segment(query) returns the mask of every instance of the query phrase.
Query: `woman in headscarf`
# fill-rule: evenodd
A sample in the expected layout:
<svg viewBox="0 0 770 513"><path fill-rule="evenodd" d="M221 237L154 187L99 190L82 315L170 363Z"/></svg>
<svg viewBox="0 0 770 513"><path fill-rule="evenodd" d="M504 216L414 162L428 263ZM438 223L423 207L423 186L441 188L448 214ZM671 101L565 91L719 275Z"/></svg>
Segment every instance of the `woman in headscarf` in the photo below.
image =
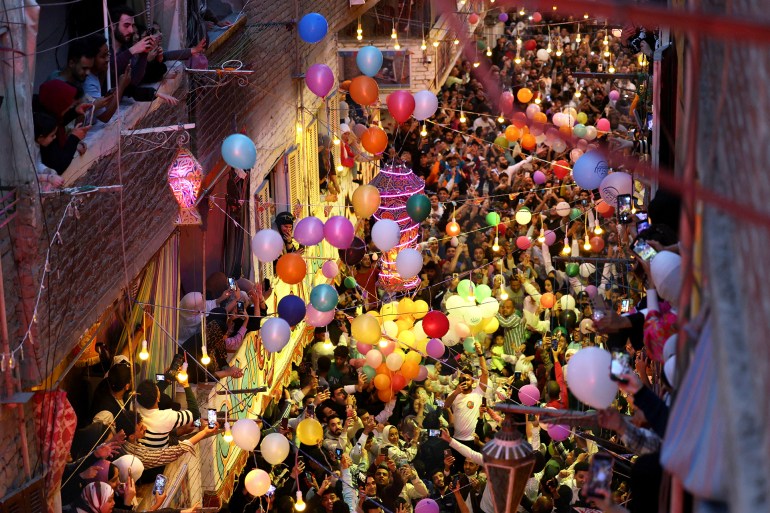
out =
<svg viewBox="0 0 770 513"><path fill-rule="evenodd" d="M188 352L199 364L189 365L188 369L189 383L196 383L206 381L208 376L212 375L219 379L223 377L242 377L243 373L241 369L229 366L228 357L228 340L227 313L222 307L213 309L206 319L205 341L207 354L210 361L205 365L201 362L203 355L202 347L204 340L201 333L196 334L188 339L182 346L182 350Z"/></svg>
<svg viewBox="0 0 770 513"><path fill-rule="evenodd" d="M84 488L80 498L76 506L76 513L129 513L134 510L129 509L115 508L115 502L114 491L111 485L105 482L96 481L89 484ZM157 507L151 510L160 513L195 513L201 505L197 504L192 507L183 509L169 508L158 509ZM156 507L163 502L156 500Z"/></svg>
<svg viewBox="0 0 770 513"><path fill-rule="evenodd" d="M397 427L392 425L387 425L380 436L379 450L383 453L383 449L387 450L387 456L395 462L398 466L404 465L412 461L416 455L418 446L414 443L408 445L401 441L399 431Z"/></svg>

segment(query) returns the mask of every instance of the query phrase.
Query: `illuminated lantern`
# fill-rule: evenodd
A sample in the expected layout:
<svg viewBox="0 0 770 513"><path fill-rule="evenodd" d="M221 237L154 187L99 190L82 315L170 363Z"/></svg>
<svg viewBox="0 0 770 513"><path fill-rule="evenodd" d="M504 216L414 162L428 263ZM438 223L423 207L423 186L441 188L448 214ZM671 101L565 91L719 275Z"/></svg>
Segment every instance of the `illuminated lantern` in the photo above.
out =
<svg viewBox="0 0 770 513"><path fill-rule="evenodd" d="M186 149L180 148L175 159L169 167L167 173L169 185L179 206L179 214L175 222L176 225L201 225L201 218L195 206L202 181L202 167L195 157Z"/></svg>
<svg viewBox="0 0 770 513"><path fill-rule="evenodd" d="M501 430L497 432L494 438L484 446L482 450L484 465L488 478L495 513L502 513L516 511L524 493L524 489L535 463L535 458L532 447L521 435L514 424L513 415L509 413L505 416Z"/></svg>
<svg viewBox="0 0 770 513"><path fill-rule="evenodd" d="M459 224L453 218L453 221L449 222L446 227L446 232L448 236L454 237L460 234L461 230L461 228Z"/></svg>

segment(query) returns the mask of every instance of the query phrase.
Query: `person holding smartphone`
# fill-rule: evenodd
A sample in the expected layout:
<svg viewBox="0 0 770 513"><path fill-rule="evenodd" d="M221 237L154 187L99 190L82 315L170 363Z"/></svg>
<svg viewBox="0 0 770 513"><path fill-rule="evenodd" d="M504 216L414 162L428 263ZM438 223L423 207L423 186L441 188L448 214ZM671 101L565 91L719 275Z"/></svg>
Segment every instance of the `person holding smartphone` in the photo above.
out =
<svg viewBox="0 0 770 513"><path fill-rule="evenodd" d="M476 425L480 415L480 410L482 403L482 398L486 395L489 375L485 358L479 358L480 375L478 385L474 386L474 377L470 368L461 369L457 387L448 397L445 402L452 410L454 418L454 438L469 447L473 446ZM477 354L482 354L481 345L476 341L475 348Z"/></svg>

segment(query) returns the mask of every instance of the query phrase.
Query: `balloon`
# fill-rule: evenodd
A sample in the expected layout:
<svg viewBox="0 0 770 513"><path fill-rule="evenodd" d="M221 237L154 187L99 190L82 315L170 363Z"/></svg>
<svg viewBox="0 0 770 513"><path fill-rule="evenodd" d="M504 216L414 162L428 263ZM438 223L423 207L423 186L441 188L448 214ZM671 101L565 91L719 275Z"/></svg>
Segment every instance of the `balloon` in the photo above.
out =
<svg viewBox="0 0 770 513"><path fill-rule="evenodd" d="M336 277L339 272L339 268L336 262L329 260L324 263L321 269L324 276L328 279L332 279Z"/></svg>
<svg viewBox="0 0 770 513"><path fill-rule="evenodd" d="M611 357L610 353L597 347L586 347L576 352L569 361L567 377L567 383L570 390L576 398L589 406L598 409L604 409L609 407L617 394L618 384L610 379L610 373Z"/></svg>
<svg viewBox="0 0 770 513"><path fill-rule="evenodd" d="M579 138L585 137L586 133L586 126L581 123L577 123L573 128L573 134L577 137L581 137Z"/></svg>
<svg viewBox="0 0 770 513"><path fill-rule="evenodd" d="M479 20L479 15L476 13L471 13L468 17L468 21L470 25L475 25Z"/></svg>
<svg viewBox="0 0 770 513"><path fill-rule="evenodd" d="M496 317L492 317L484 324L483 329L484 333L488 334L492 334L496 332L499 328L499 322Z"/></svg>
<svg viewBox="0 0 770 513"><path fill-rule="evenodd" d="M589 263L582 263L584 264L580 264L580 274L583 278L587 278L593 274L595 273L596 269L594 265Z"/></svg>
<svg viewBox="0 0 770 513"><path fill-rule="evenodd" d="M270 476L268 473L261 469L252 469L245 477L244 482L244 486L251 495L255 497L260 497L264 495L268 492L271 485Z"/></svg>
<svg viewBox="0 0 770 513"><path fill-rule="evenodd" d="M676 384L676 354L665 361L663 371L664 369L664 374L667 380L671 384Z"/></svg>
<svg viewBox="0 0 770 513"><path fill-rule="evenodd" d="M359 139L362 137L367 128L367 126L361 123L356 123L352 128L352 130L356 137Z"/></svg>
<svg viewBox="0 0 770 513"><path fill-rule="evenodd" d="M671 357L675 356L677 348L678 338L678 334L675 333L668 338L665 343L663 348L662 359L663 362L667 362Z"/></svg>
<svg viewBox="0 0 770 513"><path fill-rule="evenodd" d="M400 372L398 372L393 374L391 378L391 386L390 388L392 392L397 392L401 390L406 386L407 382L407 378Z"/></svg>
<svg viewBox="0 0 770 513"><path fill-rule="evenodd" d="M562 153L566 150L567 146L565 141L561 139L560 139L553 142L552 147L553 151L558 154L558 153Z"/></svg>
<svg viewBox="0 0 770 513"><path fill-rule="evenodd" d="M380 341L381 332L379 323L375 317L369 314L365 314L357 317L351 322L351 334L353 338L364 343L372 345L376 344Z"/></svg>
<svg viewBox="0 0 770 513"><path fill-rule="evenodd" d="M414 506L414 513L439 513L440 509L438 503L432 499L426 498L421 500Z"/></svg>
<svg viewBox="0 0 770 513"><path fill-rule="evenodd" d="M368 353L372 349L372 345L361 343L360 341L356 341L356 348L359 353L363 355ZM340 333L339 345L345 345L347 342L347 337L344 333Z"/></svg>
<svg viewBox="0 0 770 513"><path fill-rule="evenodd" d="M302 40L308 43L318 43L326 36L328 29L328 24L326 19L319 13L308 13L300 19L297 26L299 35Z"/></svg>
<svg viewBox="0 0 770 513"><path fill-rule="evenodd" d="M470 295L473 286L471 281L468 279L463 279L458 283L457 290L458 295L463 299L467 299ZM446 304L449 306L449 303ZM459 305L462 306L462 304Z"/></svg>
<svg viewBox="0 0 770 513"><path fill-rule="evenodd" d="M584 318L580 323L580 329L581 333L585 335L590 333L594 331L594 328L592 319L588 318Z"/></svg>
<svg viewBox="0 0 770 513"><path fill-rule="evenodd" d="M536 148L537 144L536 137L531 134L524 134L521 139L521 148L527 151L532 151Z"/></svg>
<svg viewBox="0 0 770 513"><path fill-rule="evenodd" d="M283 462L288 456L290 452L290 444L286 437L282 434L277 432L266 435L261 444L260 449L262 457L269 463L273 465L277 465Z"/></svg>
<svg viewBox="0 0 770 513"><path fill-rule="evenodd" d="M334 309L326 312L322 312L318 310L311 304L306 306L307 312L305 318L307 324L314 327L323 327L329 324L334 319Z"/></svg>
<svg viewBox="0 0 770 513"><path fill-rule="evenodd" d="M373 380L376 375L376 369L372 367L367 364L362 367L362 372L366 375L367 379L367 381L369 381Z"/></svg>
<svg viewBox="0 0 770 513"><path fill-rule="evenodd" d="M377 395L380 400L381 401L385 403L389 402L393 397L393 391L392 391L389 386L387 389L378 390Z"/></svg>
<svg viewBox="0 0 770 513"><path fill-rule="evenodd" d="M512 113L513 109L514 96L512 92L508 91L504 91L500 97L500 108L503 113Z"/></svg>
<svg viewBox="0 0 770 513"><path fill-rule="evenodd" d="M516 112L512 118L513 125L520 129L524 128L527 124L527 115L523 112Z"/></svg>
<svg viewBox="0 0 770 513"><path fill-rule="evenodd" d="M608 164L604 156L599 151L591 151L581 156L574 165L573 170L573 177L576 184L580 187L587 190L592 190L598 188L603 180L608 174Z"/></svg>
<svg viewBox="0 0 770 513"><path fill-rule="evenodd" d="M381 352L375 349L373 349L366 353L365 360L367 365L375 369L380 366L383 362L383 356Z"/></svg>
<svg viewBox="0 0 770 513"><path fill-rule="evenodd" d="M533 95L532 91L528 88L524 87L517 91L516 95L519 102L524 103L528 103L532 99Z"/></svg>
<svg viewBox="0 0 770 513"><path fill-rule="evenodd" d="M270 229L263 229L256 233L251 242L252 252L261 262L269 262L273 261L279 257L283 251L283 240L277 231Z"/></svg>
<svg viewBox="0 0 770 513"><path fill-rule="evenodd" d="M541 13L537 12L534 12L532 16L532 21L536 23L538 23L542 21L542 17Z"/></svg>
<svg viewBox="0 0 770 513"><path fill-rule="evenodd" d="M523 385L519 390L518 395L519 401L523 404L527 406L532 406L536 405L539 401L541 396L539 389L535 385L531 384Z"/></svg>
<svg viewBox="0 0 770 513"><path fill-rule="evenodd" d="M549 60L550 56L546 49L540 49L536 52L536 56L538 60L542 62L546 62Z"/></svg>
<svg viewBox="0 0 770 513"><path fill-rule="evenodd" d="M374 379L374 385L376 389L381 390L389 389L391 384L391 378L384 374L377 374Z"/></svg>
<svg viewBox="0 0 770 513"><path fill-rule="evenodd" d="M256 148L252 140L245 135L241 134L232 134L223 141L221 149L221 153L226 163L230 166L239 169L250 169L254 167L256 163Z"/></svg>
<svg viewBox="0 0 770 513"><path fill-rule="evenodd" d="M573 221L580 218L582 214L581 213L579 209L575 208L571 208L569 216L571 221Z"/></svg>
<svg viewBox="0 0 770 513"><path fill-rule="evenodd" d="M460 337L463 338L469 337L471 334L471 330L469 326L463 322L457 322L454 328L455 333Z"/></svg>
<svg viewBox="0 0 770 513"><path fill-rule="evenodd" d="M434 115L434 114L438 108L438 98L434 93L428 90L421 90L414 94L415 103L415 107L413 115L419 122L429 118Z"/></svg>
<svg viewBox="0 0 770 513"><path fill-rule="evenodd" d="M394 342L385 340L387 341L380 341L379 349L383 356L386 357L394 352L396 348L396 344ZM387 369L384 363L379 366ZM378 373L382 373L379 367L378 368Z"/></svg>
<svg viewBox="0 0 770 513"><path fill-rule="evenodd" d="M431 338L428 342L426 346L426 353L431 357L437 359L441 358L445 352L445 345L440 339L436 338Z"/></svg>
<svg viewBox="0 0 770 513"><path fill-rule="evenodd" d="M365 150L375 155L383 153L387 149L388 139L387 135L383 129L377 126L372 126L366 130L361 138L361 143Z"/></svg>
<svg viewBox="0 0 770 513"><path fill-rule="evenodd" d="M615 102L620 98L620 94L619 91L615 90L611 90L608 95L610 100Z"/></svg>
<svg viewBox="0 0 770 513"><path fill-rule="evenodd" d="M357 265L363 258L366 254L366 245L364 241L357 237L354 237L350 246L346 249L339 249L338 252L340 259L348 266Z"/></svg>
<svg viewBox="0 0 770 513"><path fill-rule="evenodd" d="M414 302L414 308L413 314L416 319L423 319L429 310L429 306L426 301L420 299Z"/></svg>
<svg viewBox="0 0 770 513"><path fill-rule="evenodd" d="M576 277L579 273L579 267L577 263L571 262L566 265L566 272L567 276L572 277Z"/></svg>
<svg viewBox="0 0 770 513"><path fill-rule="evenodd" d="M410 117L414 111L415 107L415 99L407 90L397 90L387 96L386 103L391 116L400 124L406 122Z"/></svg>
<svg viewBox="0 0 770 513"><path fill-rule="evenodd" d="M311 216L302 219L298 221L294 229L293 236L300 244L307 246L312 246L321 242L324 236L323 231L324 225L322 221L316 217Z"/></svg>
<svg viewBox="0 0 770 513"><path fill-rule="evenodd" d="M614 172L606 175L599 185L599 190L601 197L606 203L614 208L617 208L617 196L622 195L630 195L633 191L633 179L628 173L620 172Z"/></svg>
<svg viewBox="0 0 770 513"><path fill-rule="evenodd" d="M413 332L408 329L406 330L402 330L398 335L397 339L402 345L402 347L412 348L415 347L415 336Z"/></svg>
<svg viewBox="0 0 770 513"><path fill-rule="evenodd" d="M531 246L531 242L529 238L525 235L524 235L517 237L516 242L517 248L523 251L527 250Z"/></svg>
<svg viewBox="0 0 770 513"><path fill-rule="evenodd" d="M242 450L250 452L254 450L258 444L261 437L261 432L257 423L253 419L244 418L236 421L232 426L231 431L235 445L242 449Z"/></svg>
<svg viewBox="0 0 770 513"><path fill-rule="evenodd" d="M650 263L650 271L652 280L659 295L674 305L678 300L681 287L682 278L681 267L681 257L677 254L670 251L662 251L653 257Z"/></svg>
<svg viewBox="0 0 770 513"><path fill-rule="evenodd" d="M335 79L332 69L325 65L316 63L310 66L306 72L305 77L305 81L308 88L317 96L321 98L325 98L333 88Z"/></svg>
<svg viewBox="0 0 770 513"><path fill-rule="evenodd" d="M492 291L490 287L484 284L481 284L475 287L474 295L477 302L480 303L484 300L488 298L492 295Z"/></svg>
<svg viewBox="0 0 770 513"><path fill-rule="evenodd" d="M280 352L287 344L291 336L291 329L287 321L281 318L268 318L262 325L260 332L262 343L266 350L271 353Z"/></svg>
<svg viewBox="0 0 770 513"><path fill-rule="evenodd" d="M577 141L577 143L576 148L580 150L580 151L584 153L589 150L588 149L589 146L587 141L585 139L581 139Z"/></svg>
<svg viewBox="0 0 770 513"><path fill-rule="evenodd" d="M324 238L334 247L340 249L346 249L350 247L353 241L354 235L354 228L351 222L346 217L340 216L333 216L327 220L324 226Z"/></svg>
<svg viewBox="0 0 770 513"><path fill-rule="evenodd" d="M522 225L526 225L530 223L532 219L532 213L527 208L523 208L516 212L515 216L515 220L518 224Z"/></svg>
<svg viewBox="0 0 770 513"><path fill-rule="evenodd" d="M356 282L354 278L350 276L347 276L344 280L343 282L345 287L349 289L352 289L356 287Z"/></svg>
<svg viewBox="0 0 770 513"><path fill-rule="evenodd" d="M542 171L538 170L533 174L533 180L535 184L541 185L545 183L546 181L546 176Z"/></svg>
<svg viewBox="0 0 770 513"><path fill-rule="evenodd" d="M540 124L541 125L545 125L546 122L547 124L547 115L537 109L532 116L532 120L536 123ZM530 104L527 108L534 106L539 108L540 107L536 104Z"/></svg>
<svg viewBox="0 0 770 513"><path fill-rule="evenodd" d="M305 277L307 271L307 267L303 257L294 251L293 253L286 253L279 258L276 267L276 272L279 278L286 283L292 285L300 283Z"/></svg>
<svg viewBox="0 0 770 513"><path fill-rule="evenodd" d="M581 124L585 125L588 119L587 114L583 112L579 112L576 117L576 121L580 124Z"/></svg>
<svg viewBox="0 0 770 513"><path fill-rule="evenodd" d="M500 303L493 297L488 297L479 303L478 307L480 311L483 318L488 318L492 317L499 311Z"/></svg>
<svg viewBox="0 0 770 513"><path fill-rule="evenodd" d="M373 215L380 206L381 200L379 190L375 187L371 185L359 185L354 191L352 197L352 201L355 213L360 218L367 218Z"/></svg>
<svg viewBox="0 0 770 513"><path fill-rule="evenodd" d="M300 422L297 427L297 435L301 443L308 445L316 445L323 440L323 428L317 419L312 418L306 418Z"/></svg>
<svg viewBox="0 0 770 513"><path fill-rule="evenodd" d="M560 325L565 327L568 331L572 331L577 323L577 316L574 310L565 310L560 313L559 317L559 321Z"/></svg>
<svg viewBox="0 0 770 513"><path fill-rule="evenodd" d="M464 321L467 325L472 327L478 325L481 321L483 317L482 313L480 308L476 306L472 306L464 309L462 313Z"/></svg>
<svg viewBox="0 0 770 513"><path fill-rule="evenodd" d="M397 325L394 321L390 320L385 320L382 327L384 332L390 337L395 339L398 334L399 329Z"/></svg>
<svg viewBox="0 0 770 513"><path fill-rule="evenodd" d="M503 135L496 138L495 137L494 144L500 148L501 150L505 150L509 147L509 143L507 138Z"/></svg>
<svg viewBox="0 0 770 513"><path fill-rule="evenodd" d="M591 246L591 250L596 253L600 253L603 249L605 245L603 238L599 236L593 236L589 241Z"/></svg>
<svg viewBox="0 0 770 513"><path fill-rule="evenodd" d="M537 47L537 42L533 39L529 39L531 40L527 40L524 44L524 47L526 51L535 51Z"/></svg>
<svg viewBox="0 0 770 513"><path fill-rule="evenodd" d="M424 381L428 376L428 370L425 365L420 365L419 368L418 375L414 378L416 382L417 381Z"/></svg>
<svg viewBox="0 0 770 513"><path fill-rule="evenodd" d="M404 361L403 353L399 351L395 351L386 357L386 364L389 369L394 372L400 369Z"/></svg>
<svg viewBox="0 0 770 513"><path fill-rule="evenodd" d="M570 152L570 159L573 163L573 164L578 161L581 156L583 155L583 151L578 148L573 148Z"/></svg>
<svg viewBox="0 0 770 513"><path fill-rule="evenodd" d="M498 16L499 21L503 23L507 22L508 20L508 14L504 12L501 12Z"/></svg>
<svg viewBox="0 0 770 513"><path fill-rule="evenodd" d="M567 161L563 160L558 160L551 164L554 175L560 180L563 180L570 172L570 167Z"/></svg>
<svg viewBox="0 0 770 513"><path fill-rule="evenodd" d="M410 380L415 378L419 374L420 368L419 362L415 363L414 361L405 360L400 369L401 374L406 380ZM417 352L412 354L418 354Z"/></svg>
<svg viewBox="0 0 770 513"><path fill-rule="evenodd" d="M421 253L414 249L408 248L399 252L396 258L396 269L403 279L407 280L416 277L422 268L423 263Z"/></svg>
<svg viewBox="0 0 770 513"><path fill-rule="evenodd" d="M546 230L545 235L545 243L548 247L554 244L556 240L556 235L554 231L550 230Z"/></svg>
<svg viewBox="0 0 770 513"><path fill-rule="evenodd" d="M587 285L584 290L588 294L590 298L592 298L596 296L598 292L597 287L593 285Z"/></svg>
<svg viewBox="0 0 770 513"><path fill-rule="evenodd" d="M542 307L548 309L553 307L555 302L555 298L553 293L547 292L542 294L540 298L540 303Z"/></svg>
<svg viewBox="0 0 770 513"><path fill-rule="evenodd" d="M422 324L423 331L431 338L438 339L444 336L448 332L450 324L445 314L436 310L434 310L427 313L423 319Z"/></svg>
<svg viewBox="0 0 770 513"><path fill-rule="evenodd" d="M356 62L359 69L365 76L373 77L378 73L381 68L383 61L383 54L379 49L373 46L365 46L359 50L356 56Z"/></svg>
<svg viewBox="0 0 770 513"><path fill-rule="evenodd" d="M379 88L376 81L374 79L367 76L358 76L351 81L350 90L351 98L357 103L362 106L367 106L377 102L379 95Z"/></svg>
<svg viewBox="0 0 770 513"><path fill-rule="evenodd" d="M528 105L526 109L526 114L529 119L534 119L535 115L541 112L540 107L540 106L534 103L529 105Z"/></svg>
<svg viewBox="0 0 770 513"><path fill-rule="evenodd" d="M138 480L141 476L144 470L144 466L137 456L129 453L114 460L112 463L118 468L121 482L126 482L130 473L133 480Z"/></svg>
<svg viewBox="0 0 770 513"><path fill-rule="evenodd" d="M611 130L611 126L609 120L605 118L600 118L596 123L596 130L600 132L610 132Z"/></svg>
<svg viewBox="0 0 770 513"><path fill-rule="evenodd" d="M486 216L486 221L489 226L496 227L500 222L500 215L496 212L489 212Z"/></svg>
<svg viewBox="0 0 770 513"><path fill-rule="evenodd" d="M371 234L372 240L377 248L384 252L390 251L392 249L400 242L401 233L400 228L397 222L390 219L381 219L372 225Z"/></svg>
<svg viewBox="0 0 770 513"><path fill-rule="evenodd" d="M427 219L430 214L431 206L429 198L423 194L415 194L417 195L410 196L406 204L406 209L408 214L413 221L419 223Z"/></svg>
<svg viewBox="0 0 770 513"><path fill-rule="evenodd" d="M566 425L562 425L552 424L547 427L547 432L550 437L554 442L558 442L562 441L566 439L570 436L570 428Z"/></svg>
<svg viewBox="0 0 770 513"><path fill-rule="evenodd" d="M335 309L339 300L339 296L336 290L333 286L326 284L318 284L311 289L310 296L310 302L314 308L321 312L327 312Z"/></svg>
<svg viewBox="0 0 770 513"><path fill-rule="evenodd" d="M295 326L305 318L307 312L305 302L300 297L290 294L285 296L278 302L277 309L278 316L286 321L291 326Z"/></svg>
<svg viewBox="0 0 770 513"><path fill-rule="evenodd" d="M521 133L517 127L513 125L511 125L506 128L504 135L507 141L512 142L516 141L521 137Z"/></svg>
<svg viewBox="0 0 770 513"><path fill-rule="evenodd" d="M408 297L403 297L397 304L397 311L399 315L410 315L412 311L414 305L414 301Z"/></svg>

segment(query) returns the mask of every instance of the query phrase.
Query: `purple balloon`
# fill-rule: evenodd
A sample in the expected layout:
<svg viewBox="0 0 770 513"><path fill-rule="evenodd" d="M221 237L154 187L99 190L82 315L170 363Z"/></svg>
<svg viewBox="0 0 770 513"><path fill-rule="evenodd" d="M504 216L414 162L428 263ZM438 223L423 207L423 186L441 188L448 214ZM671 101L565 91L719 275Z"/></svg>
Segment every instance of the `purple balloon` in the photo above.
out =
<svg viewBox="0 0 770 513"><path fill-rule="evenodd" d="M424 365L420 365L418 375L414 378L416 382L417 381L424 381L428 376L428 370Z"/></svg>
<svg viewBox="0 0 770 513"><path fill-rule="evenodd" d="M322 269L323 274L326 278L331 279L335 277L339 272L339 268L335 261L329 260L323 264Z"/></svg>
<svg viewBox="0 0 770 513"><path fill-rule="evenodd" d="M611 90L613 91L610 91L608 96L611 101L616 101L619 99L620 95L619 91L615 90Z"/></svg>
<svg viewBox="0 0 770 513"><path fill-rule="evenodd" d="M434 338L429 340L426 346L426 353L433 358L437 359L441 358L444 354L445 350L445 346L443 342L439 339Z"/></svg>
<svg viewBox="0 0 770 513"><path fill-rule="evenodd" d="M333 216L326 221L323 231L325 239L334 247L340 249L346 249L351 246L354 238L354 228L351 222L346 217L340 216Z"/></svg>
<svg viewBox="0 0 770 513"><path fill-rule="evenodd" d="M426 498L421 500L415 505L414 509L414 513L439 513L440 509L436 501Z"/></svg>
<svg viewBox="0 0 770 513"><path fill-rule="evenodd" d="M353 126L352 130L355 135L360 139L366 131L367 130L367 126L361 123L357 123L357 124Z"/></svg>
<svg viewBox="0 0 770 513"><path fill-rule="evenodd" d="M556 234L554 231L550 230L546 230L545 235L545 243L548 247L554 244L556 240Z"/></svg>
<svg viewBox="0 0 770 513"><path fill-rule="evenodd" d="M335 79L331 68L324 64L312 64L307 70L305 76L305 81L309 89L317 96L323 98L327 96L333 87Z"/></svg>
<svg viewBox="0 0 770 513"><path fill-rule="evenodd" d="M541 394L538 388L535 385L529 384L520 388L518 394L519 401L523 404L527 406L533 406L539 402Z"/></svg>
<svg viewBox="0 0 770 513"><path fill-rule="evenodd" d="M498 15L499 22L500 21L504 23L507 22L509 18L507 13L503 12Z"/></svg>
<svg viewBox="0 0 770 513"><path fill-rule="evenodd" d="M540 185L545 183L546 181L546 176L542 171L538 170L539 171L535 171L533 175L533 182Z"/></svg>
<svg viewBox="0 0 770 513"><path fill-rule="evenodd" d="M570 430L568 426L564 425L548 425L547 432L553 441L558 442L562 441L568 438L570 434Z"/></svg>
<svg viewBox="0 0 770 513"><path fill-rule="evenodd" d="M307 246L312 246L322 242L324 235L324 223L316 217L311 216L299 220L295 226L293 236L300 244Z"/></svg>
<svg viewBox="0 0 770 513"><path fill-rule="evenodd" d="M320 312L309 303L307 306L307 312L305 318L307 324L314 327L323 327L328 325L334 318L335 308L327 312Z"/></svg>
<svg viewBox="0 0 770 513"><path fill-rule="evenodd" d="M285 319L273 317L265 321L260 330L260 334L263 345L268 352L273 353L278 352L284 348L290 340L291 334L291 328Z"/></svg>

